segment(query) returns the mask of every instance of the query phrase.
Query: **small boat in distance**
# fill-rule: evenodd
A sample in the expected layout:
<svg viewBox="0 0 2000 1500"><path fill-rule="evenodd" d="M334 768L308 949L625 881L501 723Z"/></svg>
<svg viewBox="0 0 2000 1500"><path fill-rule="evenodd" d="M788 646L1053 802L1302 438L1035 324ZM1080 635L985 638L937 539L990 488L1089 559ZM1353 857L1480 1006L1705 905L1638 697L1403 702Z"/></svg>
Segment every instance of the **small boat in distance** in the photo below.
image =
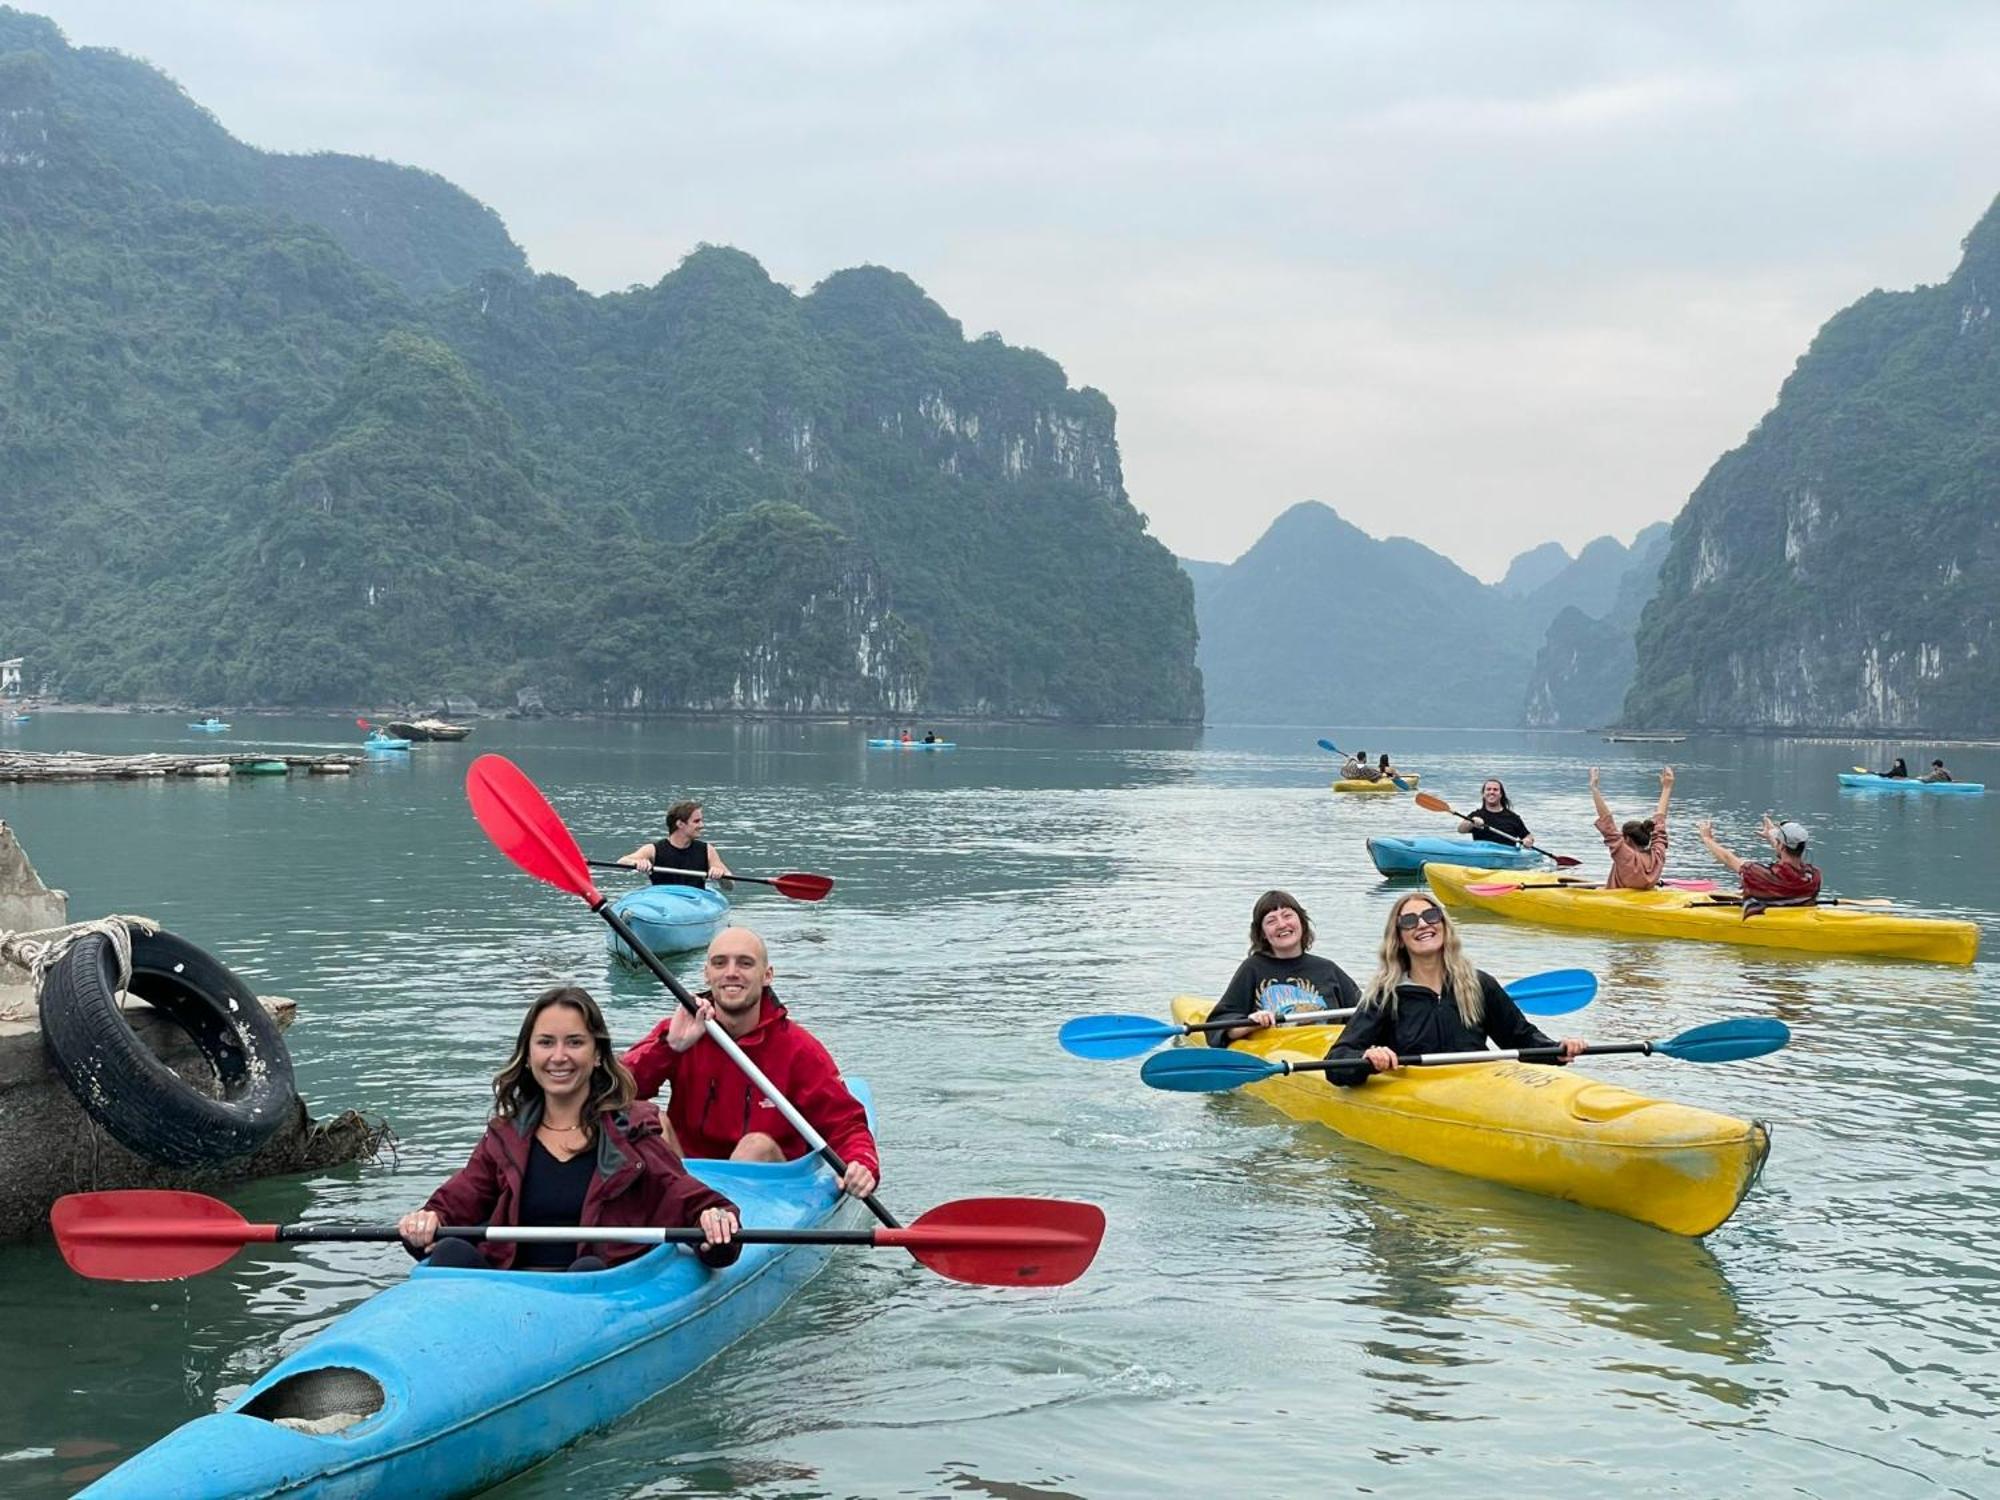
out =
<svg viewBox="0 0 2000 1500"><path fill-rule="evenodd" d="M377 730L371 732L363 742L363 748L370 752L400 752L410 750L412 744L410 740L385 734Z"/></svg>
<svg viewBox="0 0 2000 1500"><path fill-rule="evenodd" d="M1601 738L1608 743L1682 743L1688 737L1684 734L1662 733L1629 733L1625 734L1606 734Z"/></svg>
<svg viewBox="0 0 2000 1500"><path fill-rule="evenodd" d="M462 741L471 734L471 726L450 724L434 717L415 721L391 721L386 725L387 733L414 741Z"/></svg>
<svg viewBox="0 0 2000 1500"><path fill-rule="evenodd" d="M232 726L213 717L187 726L193 731L216 733L228 731Z"/></svg>

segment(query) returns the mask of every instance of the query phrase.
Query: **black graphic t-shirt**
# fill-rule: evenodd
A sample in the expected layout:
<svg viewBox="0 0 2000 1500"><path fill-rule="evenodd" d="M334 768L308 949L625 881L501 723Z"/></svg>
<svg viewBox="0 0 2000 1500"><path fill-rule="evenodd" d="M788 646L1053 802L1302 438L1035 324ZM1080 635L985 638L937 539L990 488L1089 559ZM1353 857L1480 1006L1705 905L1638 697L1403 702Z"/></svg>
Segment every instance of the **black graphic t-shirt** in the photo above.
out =
<svg viewBox="0 0 2000 1500"><path fill-rule="evenodd" d="M1308 952L1289 960L1253 953L1241 963L1209 1017L1212 1022L1246 1017L1258 1009L1269 1010L1281 1016L1296 1011L1350 1008L1359 1003L1360 987L1344 970L1330 960ZM1210 1045L1228 1045L1220 1032L1205 1033Z"/></svg>

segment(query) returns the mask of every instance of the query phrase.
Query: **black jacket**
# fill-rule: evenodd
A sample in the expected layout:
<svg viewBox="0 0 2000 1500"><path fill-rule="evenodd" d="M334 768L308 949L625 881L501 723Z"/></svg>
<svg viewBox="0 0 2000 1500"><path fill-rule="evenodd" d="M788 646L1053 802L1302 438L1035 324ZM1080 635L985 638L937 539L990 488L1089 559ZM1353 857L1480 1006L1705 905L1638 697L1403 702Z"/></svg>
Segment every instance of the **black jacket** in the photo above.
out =
<svg viewBox="0 0 2000 1500"><path fill-rule="evenodd" d="M1466 1026L1459 1015L1449 979L1442 996L1422 985L1407 981L1397 987L1395 1012L1380 1004L1366 1004L1344 1029L1326 1056L1330 1059L1354 1059L1359 1067L1328 1071L1328 1081L1339 1086L1354 1086L1373 1074L1361 1057L1369 1047L1387 1046L1401 1055L1484 1050L1489 1039L1502 1050L1552 1046L1556 1043L1528 1021L1497 979L1481 970L1483 1031Z"/></svg>

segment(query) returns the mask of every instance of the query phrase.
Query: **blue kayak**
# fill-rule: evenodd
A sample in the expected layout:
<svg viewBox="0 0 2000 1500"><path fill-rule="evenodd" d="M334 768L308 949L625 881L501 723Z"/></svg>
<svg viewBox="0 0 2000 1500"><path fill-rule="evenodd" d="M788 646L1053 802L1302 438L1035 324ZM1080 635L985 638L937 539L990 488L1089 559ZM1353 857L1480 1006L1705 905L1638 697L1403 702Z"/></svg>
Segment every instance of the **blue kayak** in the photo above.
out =
<svg viewBox="0 0 2000 1500"><path fill-rule="evenodd" d="M1886 791L1898 791L1937 794L1984 794L1984 783L1960 782L1924 782L1915 778L1886 777L1871 773L1840 773L1838 782L1844 788Z"/></svg>
<svg viewBox="0 0 2000 1500"><path fill-rule="evenodd" d="M1368 854L1384 876L1421 875L1424 862L1447 863L1473 867L1508 870L1542 868L1550 863L1545 856L1507 844L1463 838L1428 836L1405 838L1380 836L1367 839Z"/></svg>
<svg viewBox="0 0 2000 1500"><path fill-rule="evenodd" d="M211 719L201 722L188 725L189 730L204 732L225 732L232 726L219 720Z"/></svg>
<svg viewBox="0 0 2000 1500"><path fill-rule="evenodd" d="M611 910L623 918L641 940L658 955L704 948L726 924L730 903L721 893L703 888L671 884L646 886L625 894L612 903ZM615 956L635 963L638 959L615 932L606 929L607 949Z"/></svg>
<svg viewBox="0 0 2000 1500"><path fill-rule="evenodd" d="M372 733L363 743L364 749L371 752L386 752L407 751L412 748L412 742L408 739Z"/></svg>
<svg viewBox="0 0 2000 1500"><path fill-rule="evenodd" d="M409 1278L356 1307L269 1371L222 1412L194 1419L85 1489L91 1500L158 1500L169 1495L219 1500L280 1495L293 1500L468 1496L538 1464L586 1433L606 1426L693 1372L776 1312L825 1263L829 1246L747 1245L735 1266L711 1273L677 1247L663 1247L600 1273L538 1273L415 1267ZM738 1204L747 1226L849 1228L868 1218L858 1201L841 1196L816 1156L780 1165L690 1160L689 1169ZM865 1084L849 1080L857 1099L870 1102Z"/></svg>
<svg viewBox="0 0 2000 1500"><path fill-rule="evenodd" d="M936 741L932 742L912 741L907 742L891 739L870 739L866 742L869 749L905 750L910 751L939 751L956 749L955 742Z"/></svg>

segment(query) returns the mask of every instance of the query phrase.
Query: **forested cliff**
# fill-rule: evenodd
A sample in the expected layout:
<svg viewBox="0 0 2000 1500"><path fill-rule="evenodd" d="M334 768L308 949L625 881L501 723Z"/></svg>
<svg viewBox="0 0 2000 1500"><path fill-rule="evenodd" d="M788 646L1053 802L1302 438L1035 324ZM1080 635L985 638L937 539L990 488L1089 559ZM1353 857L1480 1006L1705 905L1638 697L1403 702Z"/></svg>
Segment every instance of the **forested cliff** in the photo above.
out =
<svg viewBox="0 0 2000 1500"><path fill-rule="evenodd" d="M799 297L738 250L702 248L652 286L593 297L557 275L533 276L496 215L431 173L343 156L275 157L247 148L156 71L115 53L69 47L49 22L0 7L0 650L73 699L174 695L207 702L311 704L535 697L552 707L991 714L1099 721L1200 719L1191 587L1124 493L1110 401L1069 385L1057 363L989 335L973 340L907 277L871 266L837 273Z"/></svg>
<svg viewBox="0 0 2000 1500"><path fill-rule="evenodd" d="M1718 459L1676 522L1657 595L1643 615L1637 638L1637 674L1623 713L1637 726L1885 730L1991 734L2000 726L2000 385L2000 202L1963 242L1963 259L1948 281L1909 292L1872 292L1827 322L1745 444Z"/></svg>

